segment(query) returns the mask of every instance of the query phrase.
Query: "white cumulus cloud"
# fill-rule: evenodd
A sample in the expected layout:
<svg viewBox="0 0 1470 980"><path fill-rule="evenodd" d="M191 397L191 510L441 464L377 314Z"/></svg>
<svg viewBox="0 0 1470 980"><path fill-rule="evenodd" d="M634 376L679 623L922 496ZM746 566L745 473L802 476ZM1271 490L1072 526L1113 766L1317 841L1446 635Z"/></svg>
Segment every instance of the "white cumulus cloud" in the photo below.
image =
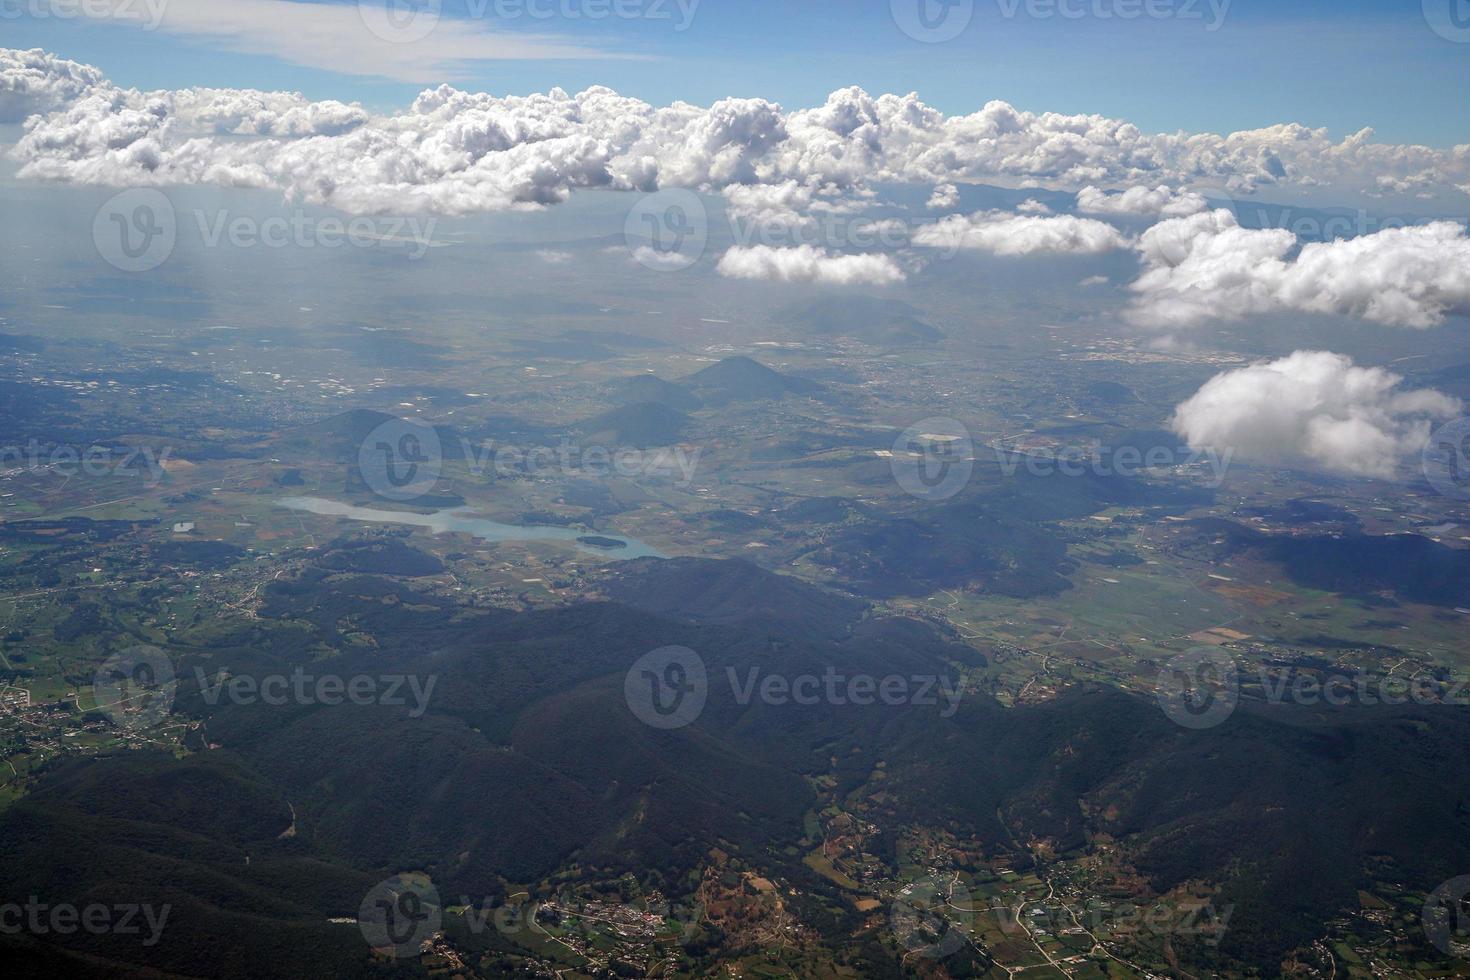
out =
<svg viewBox="0 0 1470 980"><path fill-rule="evenodd" d="M1247 316L1287 311L1350 315L1393 326L1425 328L1440 324L1449 313L1470 307L1470 240L1463 225L1449 221L1385 230L1355 238L1306 244L1293 259L1297 238L1287 229L1242 229L1232 213L1222 209L1162 222L1143 233L1138 243L1145 270L1130 287L1136 295L1129 317L1140 324L1163 327L1188 327L1210 319L1236 320Z"/></svg>
<svg viewBox="0 0 1470 980"><path fill-rule="evenodd" d="M1120 193L1110 194L1094 186L1083 187L1077 194L1077 210L1084 213L1132 217L1184 217L1204 210L1209 206L1204 196L1194 192L1174 189L1165 184L1154 187L1140 186L1131 187Z"/></svg>
<svg viewBox="0 0 1470 980"><path fill-rule="evenodd" d="M811 245L782 248L763 245L730 248L720 259L716 270L723 276L733 278L817 283L832 285L886 285L904 281L905 273L892 258L886 255L864 254L834 254Z"/></svg>
<svg viewBox="0 0 1470 980"><path fill-rule="evenodd" d="M1302 350L1285 357L1218 374L1175 409L1172 428L1195 448L1220 454L1376 478L1390 478L1404 458L1422 451L1435 421L1454 417L1462 409L1459 400L1432 389L1401 390L1402 377L1381 368L1356 366L1350 357L1329 352Z"/></svg>
<svg viewBox="0 0 1470 980"><path fill-rule="evenodd" d="M678 101L661 108L602 87L505 97L441 86L423 91L408 107L381 115L339 102L310 102L295 94L209 89L146 92L113 86L94 69L39 52L0 51L0 104L12 119L35 112L13 154L23 178L115 185L214 184L273 188L292 198L352 211L465 213L555 204L584 186L648 192L673 186L729 194L733 207L760 215L846 207L891 182L931 186L935 206L955 201L962 182L1083 188L1150 183L1173 187L1203 183L1244 194L1260 188L1327 187L1376 192L1385 186L1448 194L1470 181L1470 145L1447 149L1375 143L1367 130L1340 141L1297 124L1229 134L1147 134L1128 122L1095 115L1027 112L994 100L971 114L947 116L913 95L871 95L856 86L833 92L821 106L790 110L762 98L726 98L704 107ZM277 23L259 14L284 8L273 37L309 59L334 50L338 32L362 29L353 5L260 0L169 3L162 29L209 32L216 24ZM436 54L449 62L493 55L502 39L461 38L446 17ZM425 51L415 44L397 44L384 57L401 58L409 75ZM270 49L247 35L217 41L250 50ZM508 45L532 41L518 32Z"/></svg>
<svg viewBox="0 0 1470 980"><path fill-rule="evenodd" d="M13 123L22 121L32 114L54 111L72 102L92 88L105 82L102 71L90 66L59 58L40 49L24 50L0 49L0 123Z"/></svg>
<svg viewBox="0 0 1470 980"><path fill-rule="evenodd" d="M1069 215L1047 216L1021 215L991 210L967 216L952 215L917 230L913 237L914 244L937 248L979 250L1002 256L1023 256L1047 254L1095 254L1128 247L1129 241L1114 227L1103 222Z"/></svg>
<svg viewBox="0 0 1470 980"><path fill-rule="evenodd" d="M955 185L946 183L935 186L926 204L926 208L930 210L948 211L958 206L960 199L958 190Z"/></svg>

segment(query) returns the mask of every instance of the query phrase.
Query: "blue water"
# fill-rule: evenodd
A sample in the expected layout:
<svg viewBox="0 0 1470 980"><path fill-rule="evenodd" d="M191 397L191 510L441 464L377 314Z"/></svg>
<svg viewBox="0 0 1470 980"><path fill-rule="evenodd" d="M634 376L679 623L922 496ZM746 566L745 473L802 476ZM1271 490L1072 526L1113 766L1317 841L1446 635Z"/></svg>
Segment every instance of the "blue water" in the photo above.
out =
<svg viewBox="0 0 1470 980"><path fill-rule="evenodd" d="M488 542L513 541L559 541L568 543L585 552L607 558L621 560L644 557L665 557L654 548L638 540L598 531L554 526L505 524L474 516L471 507L461 507L424 514L368 508L317 497L287 497L278 502L280 507L325 516L338 516L371 523L391 523L426 528L437 534L454 532L468 534ZM593 535L623 542L624 547L613 549L600 548L582 544L576 539Z"/></svg>

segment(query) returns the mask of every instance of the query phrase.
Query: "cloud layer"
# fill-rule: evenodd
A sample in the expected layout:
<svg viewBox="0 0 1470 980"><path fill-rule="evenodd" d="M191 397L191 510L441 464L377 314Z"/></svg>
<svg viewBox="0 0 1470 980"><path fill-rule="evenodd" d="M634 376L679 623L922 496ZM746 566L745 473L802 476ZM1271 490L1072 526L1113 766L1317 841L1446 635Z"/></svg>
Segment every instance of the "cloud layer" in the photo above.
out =
<svg viewBox="0 0 1470 980"><path fill-rule="evenodd" d="M1172 428L1195 448L1270 462L1281 462L1346 474L1384 478L1393 476L1402 459L1422 451L1434 421L1457 416L1462 406L1457 399L1431 389L1400 391L1401 377L1380 368L1357 367L1348 356L1321 351L1298 351L1286 357L1218 374L1176 408Z"/></svg>
<svg viewBox="0 0 1470 980"><path fill-rule="evenodd" d="M782 248L763 245L731 248L723 255L716 268L720 275L732 278L768 280L787 282L809 282L830 285L886 285L904 281L904 272L890 256L879 254L834 254L810 245Z"/></svg>
<svg viewBox="0 0 1470 980"><path fill-rule="evenodd" d="M1452 221L1389 229L1351 239L1306 244L1294 258L1297 238L1285 229L1244 229L1231 212L1222 209L1162 222L1145 231L1138 241L1145 271L1131 287L1137 297L1129 315L1137 323L1160 327L1189 327L1210 319L1234 319L1283 311L1350 315L1393 326L1425 328L1440 324L1449 312L1470 308L1470 242L1464 226Z"/></svg>
<svg viewBox="0 0 1470 980"><path fill-rule="evenodd" d="M1159 185L1155 187L1135 186L1117 194L1109 194L1094 186L1085 187L1077 193L1077 211L1084 213L1126 217L1183 217L1205 210L1208 206L1206 199L1200 194L1172 188L1167 185Z"/></svg>
<svg viewBox="0 0 1470 980"><path fill-rule="evenodd" d="M969 216L951 215L934 224L919 228L913 235L913 244L950 250L961 249L977 250L1004 256L1022 256L1056 254L1095 254L1128 247L1130 243L1115 227L1100 221L1068 215L1044 216L993 211L977 213Z"/></svg>
<svg viewBox="0 0 1470 980"><path fill-rule="evenodd" d="M738 186L789 187L793 207L820 188L820 196L858 193L884 181L940 186L935 205L955 199L944 186L964 182L1037 182L1063 187L1200 182L1242 190L1294 183L1378 189L1384 180L1450 191L1470 181L1470 145L1449 150L1373 144L1368 130L1334 143L1324 131L1289 125L1232 134L1145 134L1129 123L1100 116L1026 112L996 101L969 115L947 116L910 94L872 96L856 87L836 91L820 107L790 111L763 99L724 99L706 108L679 102L659 108L596 86L573 96L559 89L532 96L500 97L443 86L423 92L406 110L379 117L340 103L311 103L294 94L209 90L144 92L112 86L93 69L35 52L0 52L0 103L11 118L38 112L15 151L23 177L120 185L213 184L277 188L290 197L359 212L418 210L461 213L556 203L580 186L648 190L674 186L714 190Z"/></svg>
<svg viewBox="0 0 1470 980"><path fill-rule="evenodd" d="M105 84L104 76L98 69L54 56L39 49L24 51L0 48L0 123L14 123L22 121L32 114L54 111L72 102L89 90Z"/></svg>

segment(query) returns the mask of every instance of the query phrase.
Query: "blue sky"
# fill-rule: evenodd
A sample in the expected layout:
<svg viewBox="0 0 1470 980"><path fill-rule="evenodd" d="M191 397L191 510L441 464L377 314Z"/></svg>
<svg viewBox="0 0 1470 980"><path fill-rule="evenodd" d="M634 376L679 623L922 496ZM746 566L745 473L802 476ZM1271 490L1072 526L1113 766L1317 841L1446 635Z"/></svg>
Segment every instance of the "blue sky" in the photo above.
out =
<svg viewBox="0 0 1470 980"><path fill-rule="evenodd" d="M675 30L692 0L621 0L642 9L659 2L668 18L497 17L495 4L521 0L445 0L440 32L473 31L515 45L553 44L580 49L578 57L473 60L454 71L454 84L503 94L602 84L658 104L679 98L703 104L731 95L771 97L789 108L818 104L830 90L855 83L873 92L917 92L944 112L968 112L997 97L1027 109L1101 113L1133 121L1146 131L1230 131L1287 121L1327 127L1337 136L1371 125L1383 141L1449 146L1470 141L1470 35L1459 44L1433 31L1422 4L1470 32L1470 0L1231 0L1136 0L976 0L968 26L953 40L925 45L898 29L888 0L699 0L686 30ZM245 44L164 29L26 16L0 20L6 46L39 47L101 67L117 83L149 88L195 85L299 89L314 98L356 99L378 109L402 105L426 85L447 75L429 66L415 79L374 78L375 57L343 32L341 43L314 56L290 55L268 35ZM339 0L167 0L165 27L177 11L212 6L248 11L262 2L278 13ZM1147 2L1193 15L1122 20L1097 16ZM1059 1L1081 16L1034 16ZM0 9L22 7L55 0L0 0ZM592 0L532 0L579 9ZM290 18L267 18L286 36ZM474 8L488 16L465 19Z"/></svg>

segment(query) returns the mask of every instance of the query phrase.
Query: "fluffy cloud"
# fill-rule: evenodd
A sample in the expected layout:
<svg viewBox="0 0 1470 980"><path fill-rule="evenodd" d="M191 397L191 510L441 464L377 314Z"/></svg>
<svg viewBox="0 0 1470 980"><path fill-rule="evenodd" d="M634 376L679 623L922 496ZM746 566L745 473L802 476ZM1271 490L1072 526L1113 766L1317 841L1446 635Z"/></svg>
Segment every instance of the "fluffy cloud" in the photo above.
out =
<svg viewBox="0 0 1470 980"><path fill-rule="evenodd" d="M890 256L870 254L836 255L810 245L782 248L756 245L730 248L720 260L716 269L721 275L732 278L770 280L786 282L812 282L830 285L885 285L904 281L906 275Z"/></svg>
<svg viewBox="0 0 1470 980"><path fill-rule="evenodd" d="M942 184L935 187L925 206L930 210L948 211L958 206L960 200L958 189L952 184Z"/></svg>
<svg viewBox="0 0 1470 980"><path fill-rule="evenodd" d="M336 136L349 132L367 123L371 117L361 106L334 101L312 102L297 93L200 88L183 90L174 94L172 109L182 126L188 131L247 136L302 137L316 135Z"/></svg>
<svg viewBox="0 0 1470 980"><path fill-rule="evenodd" d="M74 101L90 89L105 82L103 74L93 67L58 58L39 49L27 50L0 49L0 123L13 123L22 121L32 114L54 111Z"/></svg>
<svg viewBox="0 0 1470 980"><path fill-rule="evenodd" d="M1205 182L1242 193L1271 185L1328 185L1371 190L1395 184L1448 191L1470 180L1470 146L1451 150L1374 144L1368 130L1334 143L1324 131L1289 125L1232 134L1145 134L1129 123L1100 116L1026 112L996 101L969 115L947 116L913 96L871 95L856 87L835 91L820 107L790 111L763 99L724 99L706 108L679 102L659 108L596 86L573 96L559 89L528 96L500 97L443 86L425 91L407 109L380 117L341 103L309 103L295 95L209 89L151 92L115 88L92 69L36 52L0 52L0 93L11 117L33 111L52 113L32 122L14 152L23 177L116 185L229 184L275 188L292 198L363 212L415 209L459 213L554 204L580 186L649 191L672 186L712 190L762 188L731 199L739 206L815 207L825 199L861 197L885 182L932 184L938 204L953 199L948 189L961 182L1033 183L1080 188L1148 181ZM289 4L313 16L340 17L338 5Z"/></svg>
<svg viewBox="0 0 1470 980"><path fill-rule="evenodd" d="M1352 315L1388 325L1424 328L1439 324L1449 312L1470 307L1470 242L1464 226L1450 221L1386 230L1357 238L1306 244L1294 259L1289 258L1298 240L1286 229L1243 229L1230 211L1218 210L1162 222L1146 231L1138 240L1145 270L1131 288L1137 296L1129 317L1145 326L1188 327L1212 318L1231 319L1283 311Z"/></svg>
<svg viewBox="0 0 1470 980"><path fill-rule="evenodd" d="M1455 416L1462 407L1458 400L1432 389L1400 391L1401 377L1383 369L1357 367L1349 357L1324 351L1298 351L1286 357L1218 374L1175 410L1173 429L1196 448L1266 461L1308 466L1346 474L1391 478L1402 459L1423 450L1434 421Z"/></svg>
<svg viewBox="0 0 1470 980"><path fill-rule="evenodd" d="M951 215L934 224L922 227L914 233L913 242L918 245L949 249L974 249L1004 256L1019 256L1045 254L1093 254L1128 247L1129 242L1118 230L1103 222L1068 215L1050 216L1019 215L993 211L977 213L969 216Z"/></svg>
<svg viewBox="0 0 1470 980"><path fill-rule="evenodd" d="M1174 189L1165 184L1156 187L1136 186L1117 194L1109 194L1091 185L1077 192L1077 211L1085 213L1131 217L1183 217L1205 210L1208 206L1206 199L1197 193Z"/></svg>

